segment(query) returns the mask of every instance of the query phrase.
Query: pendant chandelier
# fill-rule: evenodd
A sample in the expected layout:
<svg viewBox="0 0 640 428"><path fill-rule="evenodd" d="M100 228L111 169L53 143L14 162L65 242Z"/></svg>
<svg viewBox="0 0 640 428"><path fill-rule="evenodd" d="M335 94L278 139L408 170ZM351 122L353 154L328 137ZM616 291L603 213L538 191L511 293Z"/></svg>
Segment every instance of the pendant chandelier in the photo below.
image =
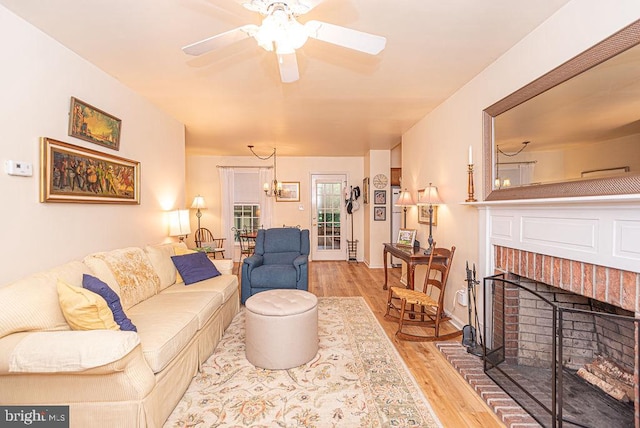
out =
<svg viewBox="0 0 640 428"><path fill-rule="evenodd" d="M273 157L273 164L274 178L271 183L265 182L263 186L263 189L266 195L270 197L281 197L282 191L282 184L278 182L277 178L276 159L276 148L273 148L273 152L267 156L260 156L253 150L254 146L249 144L248 147L254 156L261 160L267 160Z"/></svg>

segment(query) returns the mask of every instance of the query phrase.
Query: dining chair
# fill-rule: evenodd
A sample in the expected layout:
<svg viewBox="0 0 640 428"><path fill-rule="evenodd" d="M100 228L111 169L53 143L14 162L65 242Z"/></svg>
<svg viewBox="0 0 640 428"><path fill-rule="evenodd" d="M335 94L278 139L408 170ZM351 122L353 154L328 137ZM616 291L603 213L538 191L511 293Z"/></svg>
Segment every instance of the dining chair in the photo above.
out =
<svg viewBox="0 0 640 428"><path fill-rule="evenodd" d="M243 258L249 257L254 254L255 246L255 237L253 237L253 233L251 233L245 229L239 229L232 227L235 238L238 242L240 246L240 258L239 262L242 263Z"/></svg>
<svg viewBox="0 0 640 428"><path fill-rule="evenodd" d="M225 238L214 238L213 234L206 228L198 228L195 233L195 237L194 237L197 249L200 249L208 254L212 254L215 259L219 253L224 260L224 244Z"/></svg>
<svg viewBox="0 0 640 428"><path fill-rule="evenodd" d="M447 282L456 247L446 248L437 248L434 242L433 249L430 255L423 285L421 290L412 290L407 288L394 286L389 289L385 319L397 320L398 324L396 335L399 339L411 341L422 341L447 340L461 335L462 331L457 331L443 335L439 334L441 323L451 319L444 311L444 300ZM406 326L414 326L431 328L435 331L431 335L419 333L420 329ZM433 262L433 257L436 253L445 257L445 262Z"/></svg>

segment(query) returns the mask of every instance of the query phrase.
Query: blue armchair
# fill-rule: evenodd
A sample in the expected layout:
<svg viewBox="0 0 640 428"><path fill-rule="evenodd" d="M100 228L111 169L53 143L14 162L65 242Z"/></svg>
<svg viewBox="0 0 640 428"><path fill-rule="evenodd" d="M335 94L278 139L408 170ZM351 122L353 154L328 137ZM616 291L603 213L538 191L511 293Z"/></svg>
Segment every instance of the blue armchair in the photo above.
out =
<svg viewBox="0 0 640 428"><path fill-rule="evenodd" d="M272 229L260 229L257 234L254 255L244 259L242 267L241 284L241 300L243 304L252 295L262 291L273 289L293 289L308 290L308 257L310 249L309 231L296 228L274 228Z"/></svg>

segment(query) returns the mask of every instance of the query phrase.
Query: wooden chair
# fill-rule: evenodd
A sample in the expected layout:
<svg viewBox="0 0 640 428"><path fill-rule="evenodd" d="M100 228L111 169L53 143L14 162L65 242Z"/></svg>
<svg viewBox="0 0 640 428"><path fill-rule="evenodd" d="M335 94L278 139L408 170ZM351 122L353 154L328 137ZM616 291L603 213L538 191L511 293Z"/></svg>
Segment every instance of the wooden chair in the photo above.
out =
<svg viewBox="0 0 640 428"><path fill-rule="evenodd" d="M214 238L213 234L206 228L198 228L195 233L195 242L197 248L202 249L208 254L212 254L215 259L219 253L224 260L224 244L225 238Z"/></svg>
<svg viewBox="0 0 640 428"><path fill-rule="evenodd" d="M255 248L255 237L251 237L251 234L247 231L243 229L238 229L233 226L232 230L237 241L239 242L241 251L240 256L239 262L241 263L243 258L253 255Z"/></svg>
<svg viewBox="0 0 640 428"><path fill-rule="evenodd" d="M400 339L414 341L423 341L446 340L462 335L461 330L440 336L440 323L451 319L444 311L444 301L446 286L456 247L454 245L451 249L441 248L436 248L434 243L433 250L429 259L425 279L422 290L413 290L401 287L390 287L385 318L398 320L398 329L395 335ZM434 329L434 335L424 335L406 332L405 326L420 326ZM446 263L433 263L433 253L446 256ZM391 310L397 311L400 315L396 316L391 314ZM437 290L438 296L435 298L431 296ZM418 331L414 327L412 331Z"/></svg>

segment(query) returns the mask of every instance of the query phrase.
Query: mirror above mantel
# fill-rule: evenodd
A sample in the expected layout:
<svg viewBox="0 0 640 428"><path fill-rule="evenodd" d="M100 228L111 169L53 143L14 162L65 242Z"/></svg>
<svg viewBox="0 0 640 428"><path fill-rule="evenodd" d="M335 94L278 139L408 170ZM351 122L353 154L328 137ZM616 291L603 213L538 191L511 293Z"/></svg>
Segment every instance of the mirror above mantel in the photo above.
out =
<svg viewBox="0 0 640 428"><path fill-rule="evenodd" d="M484 110L484 191L485 201L632 194L640 194L640 20L636 22Z"/></svg>

